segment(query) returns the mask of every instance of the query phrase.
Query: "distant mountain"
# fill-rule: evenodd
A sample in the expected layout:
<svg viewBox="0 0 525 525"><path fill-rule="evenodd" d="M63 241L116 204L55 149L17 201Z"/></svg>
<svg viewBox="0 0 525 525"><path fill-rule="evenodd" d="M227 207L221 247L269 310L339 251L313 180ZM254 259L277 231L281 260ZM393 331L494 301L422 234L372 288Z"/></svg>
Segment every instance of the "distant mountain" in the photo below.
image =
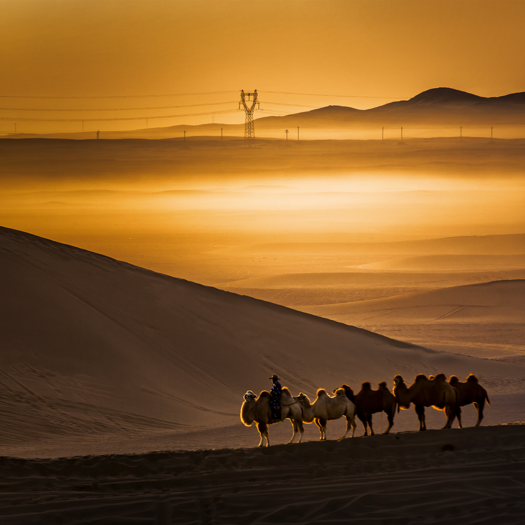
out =
<svg viewBox="0 0 525 525"><path fill-rule="evenodd" d="M479 103L485 99L479 96L465 92L449 88L435 88L423 92L417 95L408 101L407 101L411 106L420 105L470 105Z"/></svg>
<svg viewBox="0 0 525 525"><path fill-rule="evenodd" d="M390 125L449 126L470 125L479 126L502 125L525 125L525 92L516 93L498 97L482 97L455 89L441 87L425 91L406 101L397 101L366 110L362 110L341 106L330 106L306 112L280 117L257 118L256 125L259 129L269 129L277 124L278 127L300 125L319 128L330 127L345 128L370 124L375 126L379 124Z"/></svg>

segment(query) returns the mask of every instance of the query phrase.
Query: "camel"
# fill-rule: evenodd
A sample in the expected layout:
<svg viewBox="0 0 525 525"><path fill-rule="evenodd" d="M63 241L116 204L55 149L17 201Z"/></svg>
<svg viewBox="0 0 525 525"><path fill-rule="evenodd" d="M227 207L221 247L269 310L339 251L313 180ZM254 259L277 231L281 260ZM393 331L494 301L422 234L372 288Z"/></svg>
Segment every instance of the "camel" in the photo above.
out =
<svg viewBox="0 0 525 525"><path fill-rule="evenodd" d="M394 376L394 385L393 392L399 407L405 410L409 409L411 403L415 404L415 410L418 416L420 431L426 430L425 413L425 406L431 406L438 410L443 410L447 416L447 421L443 429L451 428L453 421L457 416L459 425L461 429L461 409L459 403L459 396L458 391L447 382L444 374L440 373L434 377L429 378L421 374L416 377L414 383L409 387L407 387L401 375Z"/></svg>
<svg viewBox="0 0 525 525"><path fill-rule="evenodd" d="M267 391L262 391L258 397L251 391L246 392L240 413L240 418L244 425L250 427L255 421L260 435L260 441L258 447L262 447L265 439L266 441L266 447L270 446L268 425L281 422L285 419L290 419L293 429L293 434L291 440L287 443L292 443L298 431L300 433L299 444L302 440L304 429L302 418L302 410L301 406L291 394L287 387L283 387L281 401L281 419L272 419L270 404L271 394Z"/></svg>
<svg viewBox="0 0 525 525"><path fill-rule="evenodd" d="M459 402L460 406L464 406L473 403L478 413L478 419L475 425L476 427L480 425L484 417L483 413L485 402L485 400L490 407L490 402L488 396L487 391L480 385L476 376L472 374L470 374L464 383L460 382L456 375L451 376L448 383L455 388L456 388L459 394Z"/></svg>
<svg viewBox="0 0 525 525"><path fill-rule="evenodd" d="M352 426L352 437L354 437L356 427L355 418L356 409L355 405L346 395L344 390L340 388L335 391L336 396L332 397L323 389L318 390L315 402L312 404L307 396L301 392L297 398L302 407L303 413L303 422L308 423L315 422L319 429L321 435L320 440L326 440L326 429L327 421L337 419L345 416L347 421L346 432L340 439L344 439Z"/></svg>
<svg viewBox="0 0 525 525"><path fill-rule="evenodd" d="M346 396L356 405L357 415L364 427L364 436L368 436L367 427L369 426L371 435L374 435L372 424L372 414L383 411L387 414L388 422L388 426L384 433L385 435L389 433L394 423L393 420L395 415L396 405L396 397L388 390L386 382L379 383L378 390L372 390L370 382L363 382L359 393L355 395L350 387L344 383L341 388L345 389Z"/></svg>

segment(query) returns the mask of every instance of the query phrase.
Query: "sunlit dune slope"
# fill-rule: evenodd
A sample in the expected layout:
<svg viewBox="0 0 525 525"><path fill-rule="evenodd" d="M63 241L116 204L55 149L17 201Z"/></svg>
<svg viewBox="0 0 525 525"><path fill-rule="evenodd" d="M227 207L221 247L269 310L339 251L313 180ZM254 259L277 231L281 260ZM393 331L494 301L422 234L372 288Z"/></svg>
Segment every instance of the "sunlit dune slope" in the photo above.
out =
<svg viewBox="0 0 525 525"><path fill-rule="evenodd" d="M494 392L525 392L524 366L500 363L437 352L271 304L162 275L86 251L2 227L0 231L0 266L3 286L0 307L0 327L2 351L0 355L0 442L18 442L56 433L78 435L99 432L127 433L134 430L166 428L181 429L237 423L243 393L248 389L259 390L268 386L269 373L276 372L295 393L300 389L312 394L318 386L330 389L345 382L390 380L398 371L412 378L416 373L479 374Z"/></svg>
<svg viewBox="0 0 525 525"><path fill-rule="evenodd" d="M342 320L343 316L348 320L352 317L355 322L373 317L380 317L384 320L404 319L413 322L451 320L462 321L473 318L480 320L515 322L525 322L525 280L510 280L489 283L447 288L404 296L353 303L312 307L312 311L319 315L324 315Z"/></svg>
<svg viewBox="0 0 525 525"><path fill-rule="evenodd" d="M430 256L422 256L395 258L376 262L359 265L360 269L381 270L440 271L461 271L487 269L494 270L504 270L525 268L525 255L434 255Z"/></svg>
<svg viewBox="0 0 525 525"><path fill-rule="evenodd" d="M395 297L351 303L304 307L304 310L324 317L373 330L395 337L402 337L420 344L430 345L434 348L447 349L472 355L492 357L525 355L525 280L506 280L494 282L453 287Z"/></svg>
<svg viewBox="0 0 525 525"><path fill-rule="evenodd" d="M494 255L525 255L525 234L462 236L399 242L385 242L349 243L333 242L329 243L301 242L273 243L255 244L239 247L236 252L231 248L216 250L216 252L241 253L253 255L267 255L319 254L340 255L358 254L403 255ZM425 196L425 192L416 193L417 199L422 200ZM451 196L447 195L442 198L448 198Z"/></svg>

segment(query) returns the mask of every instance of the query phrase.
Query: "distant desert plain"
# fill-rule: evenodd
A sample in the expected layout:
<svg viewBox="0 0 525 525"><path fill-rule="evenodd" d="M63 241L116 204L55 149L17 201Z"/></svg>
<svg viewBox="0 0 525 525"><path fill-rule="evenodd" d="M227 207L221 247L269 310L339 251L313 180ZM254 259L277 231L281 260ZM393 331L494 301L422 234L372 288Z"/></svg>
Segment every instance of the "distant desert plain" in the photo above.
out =
<svg viewBox="0 0 525 525"><path fill-rule="evenodd" d="M70 140L63 138L5 138L0 141L0 267L1 271L0 330L0 523L5 524L54 523L141 524L196 523L517 524L525 522L525 202L525 140L465 136L376 140L278 140L263 137L250 144L240 138ZM245 427L239 417L245 391L270 390L272 373L296 396L303 391L314 401L318 387L330 392L345 383L358 392L362 382L385 383L390 391L397 373L410 385L417 374L466 377L474 373L491 399L480 428L473 404L462 408L463 428L444 430L445 414L427 407L427 432L419 432L414 408L396 413L392 431L385 436L386 414L373 416L375 436L364 437L360 421L354 437L336 441L344 432L344 420L328 421L328 441L320 442L316 425L306 425L302 443L287 444L293 432L289 421L270 426L270 448L258 448L258 429Z"/></svg>

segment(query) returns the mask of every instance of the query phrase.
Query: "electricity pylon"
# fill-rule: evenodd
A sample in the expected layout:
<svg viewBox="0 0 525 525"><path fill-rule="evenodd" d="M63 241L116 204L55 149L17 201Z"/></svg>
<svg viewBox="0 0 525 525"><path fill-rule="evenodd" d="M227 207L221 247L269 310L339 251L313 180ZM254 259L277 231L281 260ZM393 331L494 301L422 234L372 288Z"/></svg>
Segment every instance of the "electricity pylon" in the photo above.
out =
<svg viewBox="0 0 525 525"><path fill-rule="evenodd" d="M253 93L245 93L244 90L241 90L241 99L239 103L239 110L242 103L245 111L245 128L244 139L255 139L255 134L253 116L256 104L259 110L258 94L256 89ZM247 105L246 101L251 102L251 106ZM251 100L253 96L253 100Z"/></svg>

